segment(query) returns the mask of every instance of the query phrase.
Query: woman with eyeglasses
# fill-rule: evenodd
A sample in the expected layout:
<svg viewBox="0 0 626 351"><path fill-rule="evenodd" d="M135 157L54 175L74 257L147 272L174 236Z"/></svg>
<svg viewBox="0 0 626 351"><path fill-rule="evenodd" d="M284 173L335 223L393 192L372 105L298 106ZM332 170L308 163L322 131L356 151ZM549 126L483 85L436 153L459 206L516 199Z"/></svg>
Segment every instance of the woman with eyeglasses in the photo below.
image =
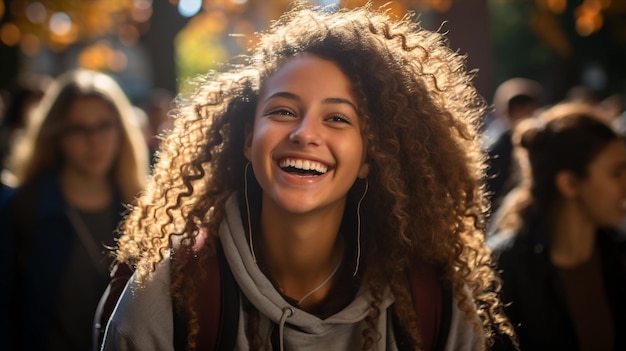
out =
<svg viewBox="0 0 626 351"><path fill-rule="evenodd" d="M114 233L124 211L124 204L131 204L142 188L148 172L148 151L136 122L131 104L118 84L109 76L94 71L78 70L61 75L46 92L28 127L27 135L17 148L13 160L20 187L0 206L0 218L3 230L2 268L5 277L2 281L2 323L3 343L11 350L86 350L92 347L91 326L98 301L108 282L111 259L106 248L114 245Z"/></svg>

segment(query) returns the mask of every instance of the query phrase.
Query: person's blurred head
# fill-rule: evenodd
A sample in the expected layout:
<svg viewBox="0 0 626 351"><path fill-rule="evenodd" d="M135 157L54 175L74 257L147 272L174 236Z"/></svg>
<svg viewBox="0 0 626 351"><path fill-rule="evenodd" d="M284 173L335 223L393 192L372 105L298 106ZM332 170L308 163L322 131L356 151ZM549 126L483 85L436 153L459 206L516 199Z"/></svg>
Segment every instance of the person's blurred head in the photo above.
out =
<svg viewBox="0 0 626 351"><path fill-rule="evenodd" d="M59 142L59 149L64 168L70 168L74 171L85 175L95 177L108 175L111 171L119 153L121 137L121 130L118 111L107 101L100 97L91 96L77 97L69 105L60 124L63 130Z"/></svg>
<svg viewBox="0 0 626 351"><path fill-rule="evenodd" d="M147 149L140 132L133 120L133 109L124 93L117 83L109 76L96 72L84 70L74 70L66 73L59 77L47 91L38 107L34 112L29 131L16 156L16 174L20 184L26 183L46 172L52 171L57 172L67 167L86 176L112 176L127 198L131 197L141 189L147 170Z"/></svg>
<svg viewBox="0 0 626 351"><path fill-rule="evenodd" d="M11 152L14 142L16 142L16 132L21 130L27 126L32 111L37 105L43 96L47 87L52 83L53 79L46 75L31 73L25 73L18 76L6 91L3 97L6 102L0 112L2 116L0 119L0 165L4 168L6 158Z"/></svg>
<svg viewBox="0 0 626 351"><path fill-rule="evenodd" d="M53 78L43 74L25 73L18 76L8 89L7 104L5 112L3 122L12 128L21 128L27 125L30 113L43 96L45 91L53 82Z"/></svg>
<svg viewBox="0 0 626 351"><path fill-rule="evenodd" d="M536 109L540 107L542 88L539 83L531 79L516 77L505 81L498 86L494 94L493 102L495 109L495 113L498 118L506 118L515 123L525 117L531 116Z"/></svg>
<svg viewBox="0 0 626 351"><path fill-rule="evenodd" d="M156 136L168 128L169 130L171 121L169 119L168 114L172 107L173 98L174 98L173 94L165 89L156 88L151 91L141 108L145 111L148 121L149 126L148 128L151 135Z"/></svg>
<svg viewBox="0 0 626 351"><path fill-rule="evenodd" d="M567 103L554 106L540 114L538 122L532 121L522 124L516 133L521 153L526 155L521 164L525 178L525 185L529 189L534 209L542 213L549 213L563 201L574 201L582 212L599 226L618 226L623 219L626 196L626 151L623 140L610 126L600 111L586 104L576 103Z"/></svg>

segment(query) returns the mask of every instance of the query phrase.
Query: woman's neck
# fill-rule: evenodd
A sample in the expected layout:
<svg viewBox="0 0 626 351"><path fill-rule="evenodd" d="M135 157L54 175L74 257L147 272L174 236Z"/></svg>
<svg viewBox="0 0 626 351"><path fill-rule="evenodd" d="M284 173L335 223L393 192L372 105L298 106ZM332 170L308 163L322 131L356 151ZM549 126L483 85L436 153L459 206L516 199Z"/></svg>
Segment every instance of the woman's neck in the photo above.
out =
<svg viewBox="0 0 626 351"><path fill-rule="evenodd" d="M290 214L280 213L275 208L264 203L261 221L261 237L259 242L265 266L284 294L297 300L308 293L331 275L343 257L343 241L338 234L343 212L336 209L309 214ZM306 299L306 303L310 305L320 301L325 297L332 285L332 279L314 294Z"/></svg>
<svg viewBox="0 0 626 351"><path fill-rule="evenodd" d="M554 213L551 229L551 260L557 267L564 268L568 268L575 267L590 260L592 256L596 243L597 235L597 226L593 223L585 216L578 212L570 204L564 204Z"/></svg>
<svg viewBox="0 0 626 351"><path fill-rule="evenodd" d="M81 210L94 211L103 209L110 205L113 199L113 190L110 180L105 176L99 177L86 175L66 168L61 170L59 177L62 191L69 205Z"/></svg>

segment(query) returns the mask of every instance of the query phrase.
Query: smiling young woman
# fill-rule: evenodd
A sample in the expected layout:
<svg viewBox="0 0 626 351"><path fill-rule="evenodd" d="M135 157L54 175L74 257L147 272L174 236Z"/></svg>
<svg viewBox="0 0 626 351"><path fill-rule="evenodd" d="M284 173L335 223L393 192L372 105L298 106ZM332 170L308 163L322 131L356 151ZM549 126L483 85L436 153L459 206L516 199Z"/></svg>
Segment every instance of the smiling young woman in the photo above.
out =
<svg viewBox="0 0 626 351"><path fill-rule="evenodd" d="M366 8L351 10L313 8L301 3L260 36L245 65L200 79L195 94L179 98L173 131L164 142L151 183L125 224L116 257L120 263L136 270L120 297L107 326L103 350L203 348L205 337L217 328L204 323L206 315L217 309L226 320L234 316L236 323L218 322L219 340L232 335L231 349L317 350L322 349L414 350L431 349L479 350L486 348L493 332L513 335L497 296L498 284L483 239L485 204L481 186L483 163L477 126L485 106L470 82L462 57L448 48L442 35L424 30L409 17L395 22L383 12ZM224 276L233 276L236 310L227 305L202 305L216 291L203 289L203 282L215 274L217 263ZM424 263L422 273L432 273L436 281L432 296L416 299L415 291L427 290L411 272L417 261ZM441 319L425 320L422 307L446 307Z"/></svg>

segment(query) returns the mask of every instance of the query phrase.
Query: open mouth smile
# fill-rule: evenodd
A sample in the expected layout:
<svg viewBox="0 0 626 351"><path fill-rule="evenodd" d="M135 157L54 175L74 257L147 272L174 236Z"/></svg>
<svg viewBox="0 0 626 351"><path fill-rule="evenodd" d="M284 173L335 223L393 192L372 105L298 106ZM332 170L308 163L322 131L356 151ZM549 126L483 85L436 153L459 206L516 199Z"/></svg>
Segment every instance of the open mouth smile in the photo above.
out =
<svg viewBox="0 0 626 351"><path fill-rule="evenodd" d="M319 162L307 160L288 158L283 159L279 160L278 164L281 169L286 172L293 174L305 176L317 176L325 174L328 170L329 166Z"/></svg>

